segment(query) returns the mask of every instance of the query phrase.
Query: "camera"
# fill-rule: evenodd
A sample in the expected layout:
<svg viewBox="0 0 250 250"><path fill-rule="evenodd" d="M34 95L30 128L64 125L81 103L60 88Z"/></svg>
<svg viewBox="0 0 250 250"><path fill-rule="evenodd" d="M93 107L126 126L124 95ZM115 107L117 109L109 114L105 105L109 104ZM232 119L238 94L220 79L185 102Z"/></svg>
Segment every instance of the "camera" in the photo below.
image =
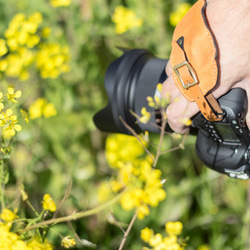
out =
<svg viewBox="0 0 250 250"><path fill-rule="evenodd" d="M148 105L147 96L155 96L156 87L158 83L163 83L166 79L165 67L168 60L155 57L150 51L143 49L123 49L123 55L111 63L107 70L104 82L109 101L106 107L97 113L94 117L94 121L98 129L102 131L116 133L130 134L130 131L125 127L120 118L121 118L137 133L148 131L154 133L160 133L159 126L153 126L151 125L159 123L159 115L153 108ZM245 120L247 109L247 98L245 90L240 88L236 88L231 90L226 94L218 99L220 105L224 112L223 121L215 122L210 122L206 120L200 112L192 118L192 124L190 128L190 133L197 135L196 144L196 152L201 161L210 168L216 171L237 179L246 179L250 178L250 133ZM147 111L156 114L152 116L147 124L140 123L130 111L131 110L138 115L143 107L146 107ZM166 126L166 132L171 132L170 127Z"/></svg>

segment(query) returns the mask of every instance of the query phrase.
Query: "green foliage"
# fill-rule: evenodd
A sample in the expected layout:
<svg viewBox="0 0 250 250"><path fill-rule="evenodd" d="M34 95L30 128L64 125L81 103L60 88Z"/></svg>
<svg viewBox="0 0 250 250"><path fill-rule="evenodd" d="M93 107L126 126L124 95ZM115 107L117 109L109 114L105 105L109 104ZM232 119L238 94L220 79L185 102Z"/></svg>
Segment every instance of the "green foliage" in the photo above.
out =
<svg viewBox="0 0 250 250"><path fill-rule="evenodd" d="M8 145L2 144L1 148L5 153L1 162L0 173L1 183L5 185L5 204L10 209L18 208L18 215L24 218L33 217L33 212L20 197L20 183L22 183L35 210L41 212L43 208L41 202L43 195L48 192L57 204L64 200L57 216L71 215L75 212L90 210L99 206L98 191L102 183L113 178L115 172L110 167L105 156L105 141L107 136L96 129L92 120L93 115L106 104L107 99L103 84L106 69L111 62L122 53L115 47L147 48L161 58L167 58L170 52L173 27L169 22L170 13L174 12L182 1L164 0L72 0L71 6L54 8L45 0L38 1L30 0L0 0L0 38L4 38L4 33L13 17L18 13L23 13L28 16L39 11L43 17L43 27L51 27L51 34L46 41L69 47L70 71L55 78L42 78L34 64L29 67L30 78L23 81L18 78L1 74L1 91L6 92L8 85L23 92L19 102L21 108L28 112L31 105L39 97L54 105L57 114L48 118L42 117L25 122L19 117L22 128L11 140L11 156ZM169 221L181 221L183 225L182 238L189 238L186 249L223 249L227 250L244 249L245 240L248 236L249 212L247 208L247 195L248 185L246 181L230 179L205 168L197 158L194 149L195 137L189 136L185 144L185 148L161 155L157 166L166 182L164 186L168 197L156 207L150 209L150 214L143 220L136 221L128 237L124 249L139 250L145 245L140 238L140 231L147 226L155 231L164 234L164 225ZM133 216L133 211L124 211L118 203L94 215L66 223L56 225L52 230L48 230L46 237L55 246L60 246L61 238L58 233L64 236L70 235L77 240L77 249L117 249L124 235L120 227L125 229ZM143 22L141 26L132 28L121 34L115 33L115 24L112 19L115 8L121 5L132 10ZM180 145L180 140L167 135L163 142L163 149L167 150ZM150 135L150 142L158 142L159 135ZM191 4L196 1L185 1Z"/></svg>

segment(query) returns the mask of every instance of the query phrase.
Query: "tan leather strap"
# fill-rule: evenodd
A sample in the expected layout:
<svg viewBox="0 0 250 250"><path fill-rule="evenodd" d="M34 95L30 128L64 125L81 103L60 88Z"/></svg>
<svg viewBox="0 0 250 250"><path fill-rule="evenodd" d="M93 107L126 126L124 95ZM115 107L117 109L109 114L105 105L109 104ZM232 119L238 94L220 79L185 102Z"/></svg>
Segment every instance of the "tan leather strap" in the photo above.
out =
<svg viewBox="0 0 250 250"><path fill-rule="evenodd" d="M205 14L206 0L198 0L181 21L176 28L173 36L172 47L172 51L170 57L170 63L173 70L173 76L175 83L185 98L192 102L195 101L205 118L210 121L218 121L223 118L222 114L223 112L217 101L209 91L213 89L216 85L218 80L217 49L215 41L210 31L206 22Z"/></svg>

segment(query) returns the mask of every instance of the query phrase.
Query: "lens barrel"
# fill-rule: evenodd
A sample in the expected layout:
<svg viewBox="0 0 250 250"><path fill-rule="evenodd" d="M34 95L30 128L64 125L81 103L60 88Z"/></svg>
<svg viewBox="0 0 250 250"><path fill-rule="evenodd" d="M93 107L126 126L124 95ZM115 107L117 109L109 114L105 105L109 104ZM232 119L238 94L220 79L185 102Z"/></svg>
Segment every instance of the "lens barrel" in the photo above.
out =
<svg viewBox="0 0 250 250"><path fill-rule="evenodd" d="M98 129L107 132L112 132L130 134L130 132L121 121L120 117L132 128L138 133L144 131L159 133L159 128L151 124L156 124L156 116L152 115L149 123L145 124L138 122L135 117L131 114L130 110L134 111L136 114L140 115L142 107L146 107L147 111L154 113L154 109L148 106L147 97L150 96L154 96L157 84L163 82L167 77L165 71L165 67L168 60L156 58L150 51L143 49L133 49L131 50L126 50L123 55L111 63L107 70L105 77L105 87L109 101L106 107L97 113L94 117L94 121Z"/></svg>

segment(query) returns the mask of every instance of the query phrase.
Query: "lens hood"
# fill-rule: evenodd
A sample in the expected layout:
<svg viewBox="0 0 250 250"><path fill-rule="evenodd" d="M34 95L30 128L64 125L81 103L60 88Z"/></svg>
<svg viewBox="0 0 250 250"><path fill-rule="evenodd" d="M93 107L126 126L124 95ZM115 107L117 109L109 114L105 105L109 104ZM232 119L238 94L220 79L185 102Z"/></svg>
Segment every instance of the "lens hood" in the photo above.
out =
<svg viewBox="0 0 250 250"><path fill-rule="evenodd" d="M131 114L130 109L139 115L143 106L146 107L149 112L154 112L153 108L149 107L147 101L147 96L154 96L155 90L158 83L162 82L166 79L165 68L167 60L156 58L150 51L143 49L133 49L131 50L126 50L123 55L111 63L107 70L105 77L105 87L109 101L106 107L94 116L94 121L98 129L103 131L130 134L130 133L121 121L121 118L138 133L142 131L159 132L155 126L151 126L150 124L156 124L154 115L152 117L148 124L144 124L136 122L136 118Z"/></svg>

